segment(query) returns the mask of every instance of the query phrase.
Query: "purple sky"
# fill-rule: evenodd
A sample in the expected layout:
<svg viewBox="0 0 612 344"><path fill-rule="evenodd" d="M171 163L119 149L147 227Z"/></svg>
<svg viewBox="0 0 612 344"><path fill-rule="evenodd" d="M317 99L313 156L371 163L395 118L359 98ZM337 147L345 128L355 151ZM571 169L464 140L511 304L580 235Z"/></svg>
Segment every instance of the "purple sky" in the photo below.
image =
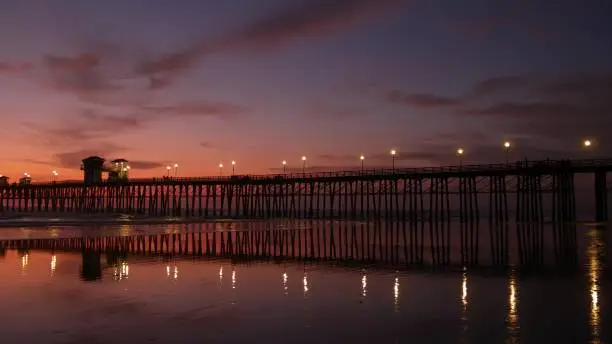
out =
<svg viewBox="0 0 612 344"><path fill-rule="evenodd" d="M122 157L130 161L136 176L163 175L166 163L179 163L181 176L218 174L217 164L237 160L237 173L269 173L280 167L283 159L293 167L301 167L300 156L307 155L310 168L354 168L363 152L367 167L390 165L389 149L397 148L399 166L430 166L456 163L456 148L466 149L465 162L496 162L504 160L503 142L508 139L513 145L510 159L605 155L611 151L606 135L612 127L612 23L612 5L609 1L441 0L420 1L384 0L211 0L170 2L161 0L51 1L1 0L0 9L0 109L1 173L16 178L26 170L39 180L57 169L64 178L77 178L81 159L94 154L110 159ZM590 153L580 149L580 142L587 137L595 141Z"/></svg>

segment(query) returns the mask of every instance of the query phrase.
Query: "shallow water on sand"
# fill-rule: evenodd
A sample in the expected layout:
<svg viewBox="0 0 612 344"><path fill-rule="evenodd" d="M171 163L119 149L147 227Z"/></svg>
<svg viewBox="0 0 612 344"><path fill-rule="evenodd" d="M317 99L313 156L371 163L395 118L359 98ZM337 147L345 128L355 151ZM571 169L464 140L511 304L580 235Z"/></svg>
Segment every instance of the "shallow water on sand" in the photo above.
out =
<svg viewBox="0 0 612 344"><path fill-rule="evenodd" d="M455 343L545 342L578 343L610 341L611 308L607 250L610 235L603 229L582 226L576 229L578 257L575 265L567 266L552 258L540 267L527 269L511 259L511 268L503 269L489 265L487 228L483 227L478 234L482 256L478 264L464 269L458 260L458 236L453 235L450 267L432 266L431 258L415 266L399 260L384 260L380 257L362 261L339 254L332 257L299 258L286 253L278 257L244 254L229 257L218 252L214 256L188 249L168 249L158 254L146 250L119 252L111 247L94 252L83 252L78 240L54 250L27 246L36 239L45 239L44 243L60 242L64 238L102 237L107 238L160 237L183 234L242 232L247 233L279 228L290 233L306 233L313 227L325 229L327 246L330 238L342 240L342 235L329 235L331 228L342 233L342 224L330 222L237 222L225 221L202 224L94 225L35 227L20 226L0 229L0 242L4 248L0 253L0 332L5 343L251 343L255 342L278 343ZM367 226L348 226L358 233L370 230ZM554 251L546 235L547 258ZM29 239L18 244L7 239ZM393 242L382 240L377 246Z"/></svg>

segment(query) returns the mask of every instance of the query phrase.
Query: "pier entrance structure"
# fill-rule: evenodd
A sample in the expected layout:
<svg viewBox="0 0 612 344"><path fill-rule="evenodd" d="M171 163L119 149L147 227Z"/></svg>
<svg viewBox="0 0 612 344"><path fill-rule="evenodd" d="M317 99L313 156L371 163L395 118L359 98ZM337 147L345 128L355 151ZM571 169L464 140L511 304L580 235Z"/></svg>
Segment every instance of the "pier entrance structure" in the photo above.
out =
<svg viewBox="0 0 612 344"><path fill-rule="evenodd" d="M106 159L96 156L91 156L82 160L81 170L85 171L84 172L84 183L87 185L98 184L102 182L102 173L104 169L103 166Z"/></svg>

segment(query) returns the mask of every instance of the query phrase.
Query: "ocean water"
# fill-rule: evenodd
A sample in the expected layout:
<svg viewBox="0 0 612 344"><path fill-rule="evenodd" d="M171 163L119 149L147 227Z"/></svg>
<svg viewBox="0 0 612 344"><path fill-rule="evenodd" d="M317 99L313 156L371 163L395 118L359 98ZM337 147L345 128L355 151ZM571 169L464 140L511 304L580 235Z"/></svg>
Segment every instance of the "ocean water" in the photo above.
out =
<svg viewBox="0 0 612 344"><path fill-rule="evenodd" d="M603 343L612 340L611 328L612 288L610 281L608 248L611 243L607 228L584 225L522 227L510 224L507 229L507 259L501 265L490 234L500 230L483 223L478 226L348 222L330 221L211 221L194 223L109 221L56 219L54 226L5 222L0 231L0 332L5 343L416 343ZM448 238L435 233L449 233Z"/></svg>

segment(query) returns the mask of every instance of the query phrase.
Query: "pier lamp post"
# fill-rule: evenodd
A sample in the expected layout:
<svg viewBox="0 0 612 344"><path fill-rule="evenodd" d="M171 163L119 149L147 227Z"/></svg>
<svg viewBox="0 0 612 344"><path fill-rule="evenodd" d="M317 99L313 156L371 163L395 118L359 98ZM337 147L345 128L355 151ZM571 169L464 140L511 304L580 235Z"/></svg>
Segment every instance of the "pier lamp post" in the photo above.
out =
<svg viewBox="0 0 612 344"><path fill-rule="evenodd" d="M504 142L505 154L506 165L510 164L509 163L509 152L511 148L511 143L509 141L505 141L507 142Z"/></svg>
<svg viewBox="0 0 612 344"><path fill-rule="evenodd" d="M232 177L235 173L235 169L236 163L233 159L231 162L232 168Z"/></svg>
<svg viewBox="0 0 612 344"><path fill-rule="evenodd" d="M177 177L178 175L178 170L179 164L176 163L173 165L174 169L174 176Z"/></svg>
<svg viewBox="0 0 612 344"><path fill-rule="evenodd" d="M458 149L457 150L457 154L459 158L459 166L462 167L462 158L465 152L464 149L460 148Z"/></svg>
<svg viewBox="0 0 612 344"><path fill-rule="evenodd" d="M306 162L307 158L306 156L302 156L301 160L303 161L303 166L302 173L305 174Z"/></svg>
<svg viewBox="0 0 612 344"><path fill-rule="evenodd" d="M221 176L223 175L222 171L223 167L223 164L221 163L217 166L219 167L220 175Z"/></svg>
<svg viewBox="0 0 612 344"><path fill-rule="evenodd" d="M56 181L57 177L60 174L57 171L53 170L52 173L53 177L52 178L53 181Z"/></svg>
<svg viewBox="0 0 612 344"><path fill-rule="evenodd" d="M172 167L168 165L169 166L166 166L167 173L167 177L170 177L170 171L172 168Z"/></svg>
<svg viewBox="0 0 612 344"><path fill-rule="evenodd" d="M283 173L286 174L286 169L287 161L285 160L282 161L283 169Z"/></svg>
<svg viewBox="0 0 612 344"><path fill-rule="evenodd" d="M364 168L364 164L365 156L363 154L360 156L361 164L361 171L363 174Z"/></svg>
<svg viewBox="0 0 612 344"><path fill-rule="evenodd" d="M392 169L394 173L395 171L395 157L397 153L398 152L394 149L392 149L391 151L390 149L390 154L392 157Z"/></svg>

